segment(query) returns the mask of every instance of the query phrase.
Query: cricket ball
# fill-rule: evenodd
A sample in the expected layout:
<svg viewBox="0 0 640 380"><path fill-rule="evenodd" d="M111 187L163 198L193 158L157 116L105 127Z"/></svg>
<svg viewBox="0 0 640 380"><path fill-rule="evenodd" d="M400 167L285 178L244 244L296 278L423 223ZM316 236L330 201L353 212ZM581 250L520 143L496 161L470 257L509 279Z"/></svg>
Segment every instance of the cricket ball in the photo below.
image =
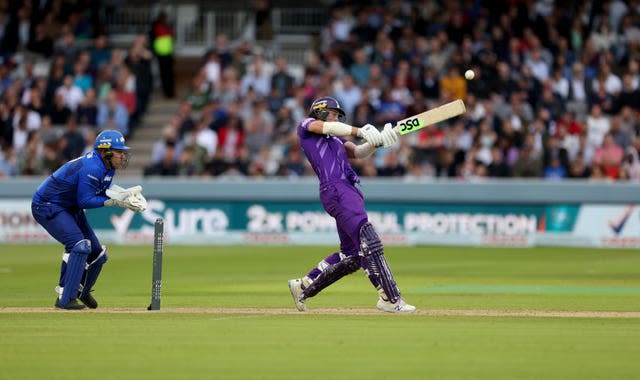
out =
<svg viewBox="0 0 640 380"><path fill-rule="evenodd" d="M464 76L467 80L472 80L475 76L475 74L473 70L470 69L465 71Z"/></svg>

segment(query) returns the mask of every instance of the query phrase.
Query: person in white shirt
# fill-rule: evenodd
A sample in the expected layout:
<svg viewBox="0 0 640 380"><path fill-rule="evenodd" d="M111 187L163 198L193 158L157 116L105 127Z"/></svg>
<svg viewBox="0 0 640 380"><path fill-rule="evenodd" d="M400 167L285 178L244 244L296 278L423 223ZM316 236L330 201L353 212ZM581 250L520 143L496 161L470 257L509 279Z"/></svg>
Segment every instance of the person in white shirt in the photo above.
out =
<svg viewBox="0 0 640 380"><path fill-rule="evenodd" d="M72 112L75 112L78 106L84 98L84 94L82 90L77 86L73 84L73 76L70 74L66 74L64 78L61 86L56 89L56 93L62 93L66 105L70 108Z"/></svg>

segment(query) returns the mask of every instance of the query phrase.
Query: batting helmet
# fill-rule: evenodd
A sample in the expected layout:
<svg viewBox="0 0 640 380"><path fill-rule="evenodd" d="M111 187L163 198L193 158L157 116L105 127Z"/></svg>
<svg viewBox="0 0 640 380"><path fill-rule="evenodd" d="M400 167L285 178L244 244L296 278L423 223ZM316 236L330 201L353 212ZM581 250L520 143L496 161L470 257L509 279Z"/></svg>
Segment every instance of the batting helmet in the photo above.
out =
<svg viewBox="0 0 640 380"><path fill-rule="evenodd" d="M97 135L94 145L94 149L109 149L124 150L128 150L131 148L125 145L125 139L121 132L114 130L105 130Z"/></svg>
<svg viewBox="0 0 640 380"><path fill-rule="evenodd" d="M310 108L309 116L321 120L326 120L329 113L328 110L333 110L339 113L339 120L343 121L345 117L345 112L341 108L339 102L335 98L331 97L322 97L313 101L313 102Z"/></svg>

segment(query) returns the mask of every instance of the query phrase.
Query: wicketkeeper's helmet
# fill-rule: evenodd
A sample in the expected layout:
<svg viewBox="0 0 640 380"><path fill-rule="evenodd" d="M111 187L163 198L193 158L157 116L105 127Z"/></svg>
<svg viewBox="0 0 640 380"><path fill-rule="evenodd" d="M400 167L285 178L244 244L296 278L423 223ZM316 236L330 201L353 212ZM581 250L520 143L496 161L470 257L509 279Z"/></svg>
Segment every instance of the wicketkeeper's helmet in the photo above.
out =
<svg viewBox="0 0 640 380"><path fill-rule="evenodd" d="M128 150L131 148L125 145L125 139L121 132L114 130L105 130L97 135L94 145L94 149L109 149L124 150Z"/></svg>
<svg viewBox="0 0 640 380"><path fill-rule="evenodd" d="M345 112L341 108L339 102L335 98L331 97L322 97L315 100L312 104L310 108L309 116L321 120L326 120L330 110L334 110L339 113L339 120L342 121L345 119Z"/></svg>

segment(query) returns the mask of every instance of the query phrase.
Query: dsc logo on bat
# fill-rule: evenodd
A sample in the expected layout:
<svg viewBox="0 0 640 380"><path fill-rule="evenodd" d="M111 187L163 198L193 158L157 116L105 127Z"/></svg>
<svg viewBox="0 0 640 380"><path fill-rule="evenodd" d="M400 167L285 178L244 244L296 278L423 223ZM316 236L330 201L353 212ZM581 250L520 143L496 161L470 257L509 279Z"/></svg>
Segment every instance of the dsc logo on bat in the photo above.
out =
<svg viewBox="0 0 640 380"><path fill-rule="evenodd" d="M399 132L401 133L399 134L404 134L410 132L415 128L419 128L421 125L419 118L411 118L400 121L398 124L400 128Z"/></svg>

